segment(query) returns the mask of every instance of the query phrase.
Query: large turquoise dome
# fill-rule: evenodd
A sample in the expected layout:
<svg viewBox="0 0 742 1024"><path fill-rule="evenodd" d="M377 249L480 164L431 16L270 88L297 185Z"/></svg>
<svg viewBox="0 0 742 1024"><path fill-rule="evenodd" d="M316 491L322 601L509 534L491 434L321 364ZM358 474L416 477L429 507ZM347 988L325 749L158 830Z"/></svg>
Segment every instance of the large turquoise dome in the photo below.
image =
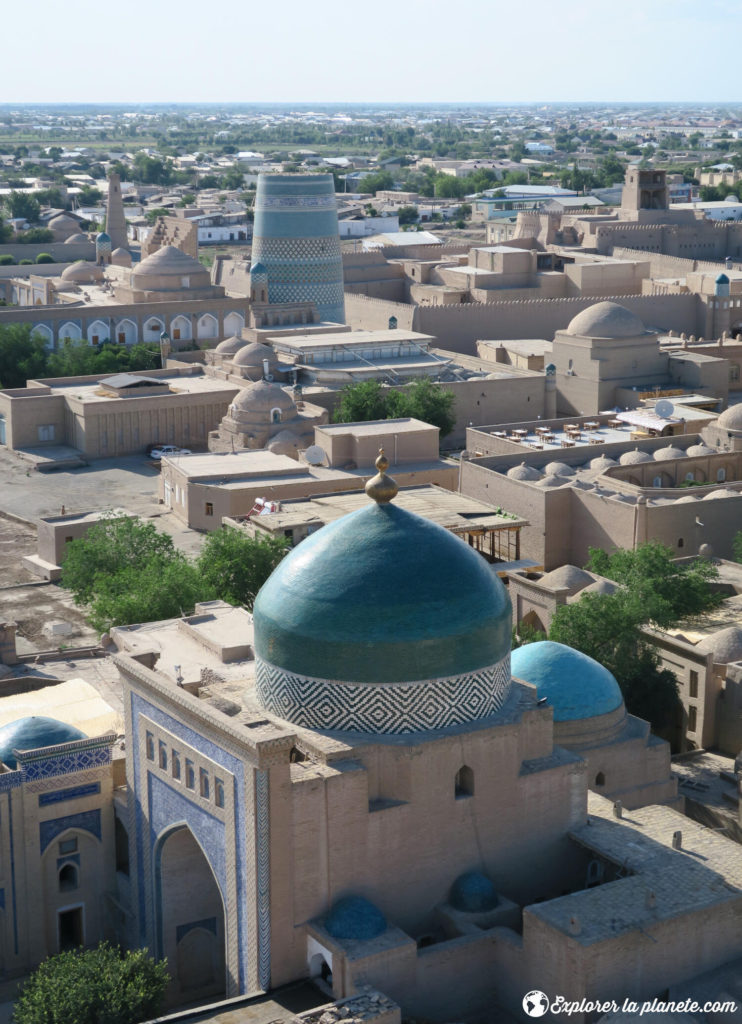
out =
<svg viewBox="0 0 742 1024"><path fill-rule="evenodd" d="M485 717L499 707L509 686L510 602L504 587L482 557L449 531L396 505L371 503L315 532L284 559L258 594L254 609L257 689L264 706L291 721L310 726L384 732L414 731Z"/></svg>
<svg viewBox="0 0 742 1024"><path fill-rule="evenodd" d="M85 734L75 727L47 717L35 716L18 719L0 728L0 761L10 768L17 768L17 760L13 754L13 750L25 751L48 747L86 738Z"/></svg>
<svg viewBox="0 0 742 1024"><path fill-rule="evenodd" d="M550 641L543 641L521 646L512 652L511 666L513 675L535 686L540 698L547 697L554 712L554 721L558 723L590 718L614 711L622 706L623 698L616 679L606 668L590 657L568 646Z"/></svg>

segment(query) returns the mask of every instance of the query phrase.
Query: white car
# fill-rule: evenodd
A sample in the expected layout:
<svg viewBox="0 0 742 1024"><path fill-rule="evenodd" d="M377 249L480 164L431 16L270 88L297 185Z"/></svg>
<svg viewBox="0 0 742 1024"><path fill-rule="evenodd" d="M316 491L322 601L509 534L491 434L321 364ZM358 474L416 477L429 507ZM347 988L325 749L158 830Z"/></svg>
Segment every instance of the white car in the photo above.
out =
<svg viewBox="0 0 742 1024"><path fill-rule="evenodd" d="M182 448L172 445L165 445L153 449L150 453L150 458L159 461L164 457L167 457L175 455L188 455L193 453L188 449Z"/></svg>

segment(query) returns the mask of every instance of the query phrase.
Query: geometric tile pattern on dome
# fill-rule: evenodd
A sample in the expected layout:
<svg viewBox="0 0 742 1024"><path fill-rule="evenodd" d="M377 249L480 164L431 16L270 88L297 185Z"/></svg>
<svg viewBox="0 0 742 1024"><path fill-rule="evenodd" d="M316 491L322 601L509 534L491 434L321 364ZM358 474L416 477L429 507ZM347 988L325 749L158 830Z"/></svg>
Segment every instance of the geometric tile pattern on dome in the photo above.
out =
<svg viewBox="0 0 742 1024"><path fill-rule="evenodd" d="M508 696L511 682L509 654L498 663L460 676L385 685L343 683L297 675L256 657L256 690L259 702L272 713L302 727L377 734L406 734L441 729L486 718L500 709Z"/></svg>

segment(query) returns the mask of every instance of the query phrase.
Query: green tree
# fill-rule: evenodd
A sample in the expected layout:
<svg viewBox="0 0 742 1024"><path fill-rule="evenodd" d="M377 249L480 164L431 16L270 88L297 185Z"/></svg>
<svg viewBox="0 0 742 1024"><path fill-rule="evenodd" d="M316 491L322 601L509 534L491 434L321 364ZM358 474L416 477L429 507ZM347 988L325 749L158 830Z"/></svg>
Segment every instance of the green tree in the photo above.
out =
<svg viewBox="0 0 742 1024"><path fill-rule="evenodd" d="M445 437L454 429L456 421L454 410L455 397L453 392L433 383L429 378L420 378L405 388L404 392L407 398L407 412L402 414L416 418L439 427L441 439Z"/></svg>
<svg viewBox="0 0 742 1024"><path fill-rule="evenodd" d="M95 596L89 605L88 618L92 625L101 632L109 630L113 626L175 618L192 613L197 601L214 599L218 596L200 576L197 567L181 552L173 550L163 556L154 556L136 567L118 568L112 575L101 575L95 578Z"/></svg>
<svg viewBox="0 0 742 1024"><path fill-rule="evenodd" d="M82 206L96 206L103 198L103 193L98 189L92 186L86 185L82 187L78 196L79 201Z"/></svg>
<svg viewBox="0 0 742 1024"><path fill-rule="evenodd" d="M733 542L733 556L735 561L742 564L742 532L736 532Z"/></svg>
<svg viewBox="0 0 742 1024"><path fill-rule="evenodd" d="M395 418L412 417L439 427L441 439L451 432L455 424L453 408L455 399L452 392L436 385L427 378L422 378L404 387L392 390L373 380L348 385L341 393L341 401L334 414L334 422L357 422Z"/></svg>
<svg viewBox="0 0 742 1024"><path fill-rule="evenodd" d="M417 222L419 218L419 214L416 206L409 205L400 207L397 212L400 226Z"/></svg>
<svg viewBox="0 0 742 1024"><path fill-rule="evenodd" d="M358 422L385 419L387 418L386 403L386 394L377 380L369 380L349 385L342 390L339 404L334 413L334 421L340 423Z"/></svg>
<svg viewBox="0 0 742 1024"><path fill-rule="evenodd" d="M13 218L25 219L31 223L35 223L38 220L40 212L40 205L38 201L27 193L15 190L12 190L3 200L5 207Z"/></svg>
<svg viewBox="0 0 742 1024"><path fill-rule="evenodd" d="M137 1024L157 1016L162 1006L168 980L167 963L150 958L146 949L124 952L104 943L95 948L65 952L45 960L23 985L13 1010L13 1024Z"/></svg>
<svg viewBox="0 0 742 1024"><path fill-rule="evenodd" d="M384 171L379 171L368 175L360 179L358 187L360 192L374 194L378 191L386 191L394 188L394 180L390 172Z"/></svg>
<svg viewBox="0 0 742 1024"><path fill-rule="evenodd" d="M13 230L11 225L5 223L1 216L0 219L0 244L6 244L12 240L13 236Z"/></svg>
<svg viewBox="0 0 742 1024"><path fill-rule="evenodd" d="M284 556L289 547L288 539L271 537L259 538L250 537L241 530L225 527L208 534L197 563L201 579L221 599L235 605L243 605L251 610L258 591Z"/></svg>
<svg viewBox="0 0 742 1024"><path fill-rule="evenodd" d="M718 579L718 568L711 562L701 559L686 563L676 563L671 549L654 540L640 545L635 550L619 549L609 553L592 547L587 569L623 585L641 602L643 621L665 628L681 618L698 614L718 604L722 597L708 585Z"/></svg>
<svg viewBox="0 0 742 1024"><path fill-rule="evenodd" d="M23 387L28 379L32 379L44 375L47 363L47 354L43 340L38 335L34 335L29 324L0 324L0 386L7 388Z"/></svg>
<svg viewBox="0 0 742 1024"><path fill-rule="evenodd" d="M20 233L16 236L16 241L25 244L34 244L54 242L54 233L48 228L35 227Z"/></svg>

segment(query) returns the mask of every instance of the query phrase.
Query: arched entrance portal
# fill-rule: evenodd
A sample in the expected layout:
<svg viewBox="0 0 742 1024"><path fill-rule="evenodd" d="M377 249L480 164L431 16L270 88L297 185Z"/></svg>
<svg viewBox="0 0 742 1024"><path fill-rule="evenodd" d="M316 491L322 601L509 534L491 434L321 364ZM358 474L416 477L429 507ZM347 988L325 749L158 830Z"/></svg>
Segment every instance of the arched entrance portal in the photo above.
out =
<svg viewBox="0 0 742 1024"><path fill-rule="evenodd" d="M225 910L221 892L211 867L201 847L188 827L181 824L160 838L156 851L157 920L158 955L167 957L172 977L169 999L173 1004L196 1001L204 998L226 995L225 932Z"/></svg>

